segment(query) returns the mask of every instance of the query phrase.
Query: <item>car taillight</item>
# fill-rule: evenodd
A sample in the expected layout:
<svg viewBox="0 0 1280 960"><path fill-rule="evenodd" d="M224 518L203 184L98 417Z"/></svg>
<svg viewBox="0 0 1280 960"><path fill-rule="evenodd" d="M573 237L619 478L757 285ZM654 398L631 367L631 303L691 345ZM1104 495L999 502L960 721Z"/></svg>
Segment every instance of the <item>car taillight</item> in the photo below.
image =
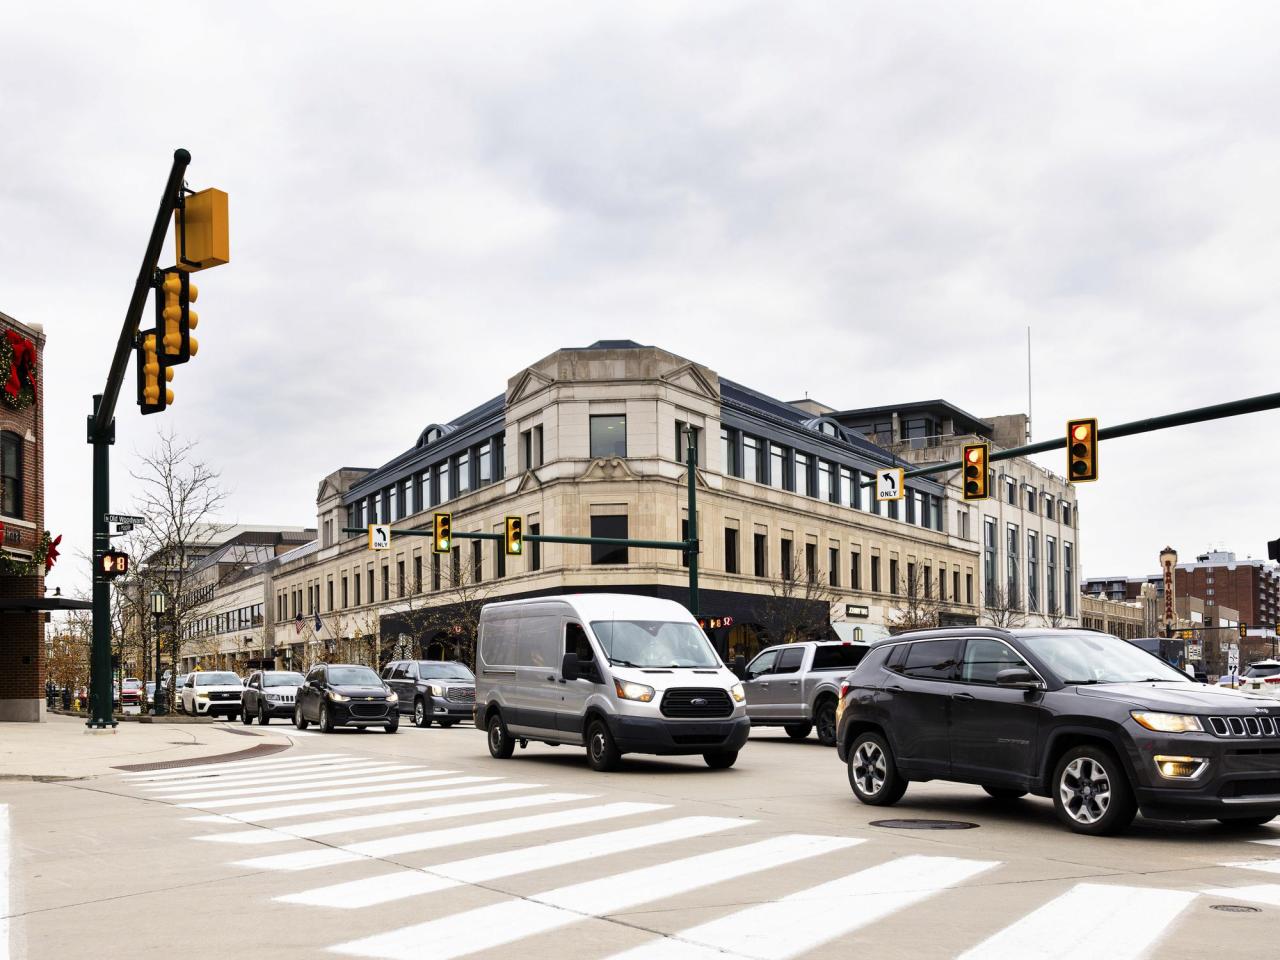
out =
<svg viewBox="0 0 1280 960"><path fill-rule="evenodd" d="M1263 682L1269 684L1280 684L1280 675L1277 675L1265 678Z"/></svg>

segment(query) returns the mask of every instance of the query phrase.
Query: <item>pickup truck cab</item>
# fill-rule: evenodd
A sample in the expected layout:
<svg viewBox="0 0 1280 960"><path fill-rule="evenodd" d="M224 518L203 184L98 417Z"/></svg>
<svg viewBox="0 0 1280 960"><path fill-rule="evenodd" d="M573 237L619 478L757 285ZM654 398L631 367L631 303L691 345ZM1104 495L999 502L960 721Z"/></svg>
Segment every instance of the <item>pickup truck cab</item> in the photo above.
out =
<svg viewBox="0 0 1280 960"><path fill-rule="evenodd" d="M836 709L839 702L841 680L857 666L870 648L869 644L838 641L806 641L773 646L762 651L744 668L743 679L747 695L747 714L753 726L783 726L792 739L805 739L816 726L819 742L829 747L836 744Z"/></svg>

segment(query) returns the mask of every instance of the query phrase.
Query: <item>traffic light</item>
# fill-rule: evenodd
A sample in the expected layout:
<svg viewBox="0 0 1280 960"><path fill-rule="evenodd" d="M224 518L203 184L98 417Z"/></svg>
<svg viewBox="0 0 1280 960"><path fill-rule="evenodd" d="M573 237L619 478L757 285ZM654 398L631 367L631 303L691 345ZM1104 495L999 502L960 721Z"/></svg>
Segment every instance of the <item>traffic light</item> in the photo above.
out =
<svg viewBox="0 0 1280 960"><path fill-rule="evenodd" d="M523 521L521 517L508 515L505 519L505 554L509 556L516 556L522 554L523 534Z"/></svg>
<svg viewBox="0 0 1280 960"><path fill-rule="evenodd" d="M99 558L100 569L106 578L113 579L119 576L126 575L129 571L129 555L123 552L110 550L102 553Z"/></svg>
<svg viewBox="0 0 1280 960"><path fill-rule="evenodd" d="M962 458L963 468L963 500L974 501L988 498L988 475L989 445L985 443L964 445Z"/></svg>
<svg viewBox="0 0 1280 960"><path fill-rule="evenodd" d="M1084 418L1069 421L1067 427L1068 453L1068 478L1071 482L1094 481L1098 479L1097 445L1097 418Z"/></svg>
<svg viewBox="0 0 1280 960"><path fill-rule="evenodd" d="M136 347L138 403L144 415L164 411L168 405L174 402L174 395L167 385L173 378L173 374L161 352L157 351L158 331L152 330L141 333Z"/></svg>
<svg viewBox="0 0 1280 960"><path fill-rule="evenodd" d="M215 188L211 188L183 196L181 204L175 211L175 236L178 269L192 272L229 263L229 249L228 194Z"/></svg>
<svg viewBox="0 0 1280 960"><path fill-rule="evenodd" d="M186 362L198 353L198 341L189 332L198 326L198 314L189 307L198 298L198 288L191 282L188 274L175 269L161 271L160 295L157 299L157 328L163 331L162 343L166 364L172 366Z"/></svg>
<svg viewBox="0 0 1280 960"><path fill-rule="evenodd" d="M448 554L451 550L452 545L451 534L451 513L435 513L433 529L434 533L433 540L433 552L439 554Z"/></svg>
<svg viewBox="0 0 1280 960"><path fill-rule="evenodd" d="M1239 636L1241 640L1247 639L1247 635L1248 627L1246 623L1239 623Z"/></svg>

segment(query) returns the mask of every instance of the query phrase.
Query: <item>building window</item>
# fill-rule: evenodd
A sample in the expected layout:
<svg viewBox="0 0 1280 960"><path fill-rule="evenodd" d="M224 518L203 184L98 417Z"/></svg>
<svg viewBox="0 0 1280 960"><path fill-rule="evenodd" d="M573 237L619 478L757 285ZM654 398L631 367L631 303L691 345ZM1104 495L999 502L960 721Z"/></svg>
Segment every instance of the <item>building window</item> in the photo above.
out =
<svg viewBox="0 0 1280 960"><path fill-rule="evenodd" d="M482 567L483 557L483 541L478 540L474 540L471 545L472 549L471 566L471 583L478 584L482 582L483 578L483 571Z"/></svg>
<svg viewBox="0 0 1280 960"><path fill-rule="evenodd" d="M736 453L735 432L728 429L722 428L721 433L722 463L722 469L725 474L735 476L741 476L737 461Z"/></svg>
<svg viewBox="0 0 1280 960"><path fill-rule="evenodd" d="M972 605L973 603L973 573L966 573L965 577L966 587L965 593L966 599L965 603Z"/></svg>
<svg viewBox="0 0 1280 960"><path fill-rule="evenodd" d="M927 564L924 568L923 586L924 590L924 596L927 600L932 598L932 567Z"/></svg>
<svg viewBox="0 0 1280 960"><path fill-rule="evenodd" d="M504 543L495 543L495 579L503 579L506 575L506 552ZM503 534L505 530L504 526L498 528L494 531Z"/></svg>
<svg viewBox="0 0 1280 960"><path fill-rule="evenodd" d="M805 546L805 552L806 580L810 583L816 583L818 578L817 545L808 542Z"/></svg>
<svg viewBox="0 0 1280 960"><path fill-rule="evenodd" d="M326 583L327 591L327 610L331 613L334 609L334 584L331 578Z"/></svg>
<svg viewBox="0 0 1280 960"><path fill-rule="evenodd" d="M441 590L441 582L442 578L441 573L442 565L441 554L433 552L431 564L431 588L433 592Z"/></svg>
<svg viewBox="0 0 1280 960"><path fill-rule="evenodd" d="M452 498L454 494L450 487L450 465L447 460L437 465L434 471L436 480L435 487L436 494L433 500L433 506L446 502Z"/></svg>
<svg viewBox="0 0 1280 960"><path fill-rule="evenodd" d="M1005 481L1007 502L1011 505L1017 506L1017 484L1014 478L1006 476Z"/></svg>
<svg viewBox="0 0 1280 960"><path fill-rule="evenodd" d="M829 572L828 570L829 585L833 587L840 587L838 571L840 565L839 558L839 549L832 546L829 550Z"/></svg>
<svg viewBox="0 0 1280 960"><path fill-rule="evenodd" d="M735 574L739 572L738 559L738 546L739 530L732 528L725 528L724 533L725 572Z"/></svg>
<svg viewBox="0 0 1280 960"><path fill-rule="evenodd" d="M1027 570L1028 575L1027 590L1027 600L1028 610L1034 612L1039 610L1038 569L1039 558L1038 553L1038 537L1034 531L1028 531Z"/></svg>
<svg viewBox="0 0 1280 960"><path fill-rule="evenodd" d="M521 433L521 454L522 466L524 470L529 470L542 465L543 461L543 427L539 425Z"/></svg>
<svg viewBox="0 0 1280 960"><path fill-rule="evenodd" d="M909 561L907 567L906 594L911 597L916 597L919 593L919 584L917 578L917 568L914 562Z"/></svg>
<svg viewBox="0 0 1280 960"><path fill-rule="evenodd" d="M675 458L677 462L685 462L689 439L685 434L690 425L682 421L675 421ZM694 459L695 466L698 461L699 430L693 427Z"/></svg>
<svg viewBox="0 0 1280 960"><path fill-rule="evenodd" d="M486 485L492 482L493 476L493 445L489 441L479 446L478 457L478 486Z"/></svg>
<svg viewBox="0 0 1280 960"><path fill-rule="evenodd" d="M384 564L381 569L381 596L384 601L390 599L390 570L389 565Z"/></svg>
<svg viewBox="0 0 1280 960"><path fill-rule="evenodd" d="M595 458L617 457L627 458L626 423L626 415L594 415L589 417L590 425L590 457Z"/></svg>
<svg viewBox="0 0 1280 960"><path fill-rule="evenodd" d="M782 579L787 580L792 579L794 573L793 566L792 540L788 538L780 538L780 567Z"/></svg>
<svg viewBox="0 0 1280 960"><path fill-rule="evenodd" d="M530 567L532 571L537 571L541 569L541 541L534 541L530 543ZM529 524L529 534L536 536L540 534L540 524Z"/></svg>
<svg viewBox="0 0 1280 960"><path fill-rule="evenodd" d="M1006 603L1007 607L1012 608L1019 607L1020 587L1018 565L1019 545L1019 527L1014 524L1008 524L1006 548L1007 552Z"/></svg>
<svg viewBox="0 0 1280 960"><path fill-rule="evenodd" d="M832 477L833 467L829 462L819 460L817 470L817 495L818 499L829 502L832 500ZM839 502L838 491L836 501Z"/></svg>
<svg viewBox="0 0 1280 960"><path fill-rule="evenodd" d="M788 488L786 482L786 454L784 448L770 442L769 447L769 485L779 489Z"/></svg>
<svg viewBox="0 0 1280 960"><path fill-rule="evenodd" d="M1051 521L1055 520L1055 500L1050 494L1044 494L1044 516Z"/></svg>
<svg viewBox="0 0 1280 960"><path fill-rule="evenodd" d="M1070 504L1063 502L1061 505L1061 521L1064 526L1072 527L1072 509Z"/></svg>
<svg viewBox="0 0 1280 960"><path fill-rule="evenodd" d="M995 518L984 518L984 551L983 555L984 565L985 601L987 606L994 606L996 602L997 584L997 523Z"/></svg>
<svg viewBox="0 0 1280 960"><path fill-rule="evenodd" d="M763 578L768 576L767 557L767 534L756 532L754 536L753 561L753 572L756 577Z"/></svg>
<svg viewBox="0 0 1280 960"><path fill-rule="evenodd" d="M1026 508L1029 513L1034 514L1037 512L1038 493L1035 487L1029 486L1025 490L1026 498Z"/></svg>
<svg viewBox="0 0 1280 960"><path fill-rule="evenodd" d="M805 496L811 495L810 483L811 467L811 458L807 454L796 453L794 463L794 491Z"/></svg>
<svg viewBox="0 0 1280 960"><path fill-rule="evenodd" d="M388 522L392 522L401 518L400 508L399 485L395 484L383 492L387 500L388 507L387 512Z"/></svg>
<svg viewBox="0 0 1280 960"><path fill-rule="evenodd" d="M762 482L761 474L762 466L759 453L760 447L760 441L755 437L744 435L742 439L742 455L741 472L737 475L754 482Z"/></svg>
<svg viewBox="0 0 1280 960"><path fill-rule="evenodd" d="M891 500L887 502L887 515L890 519L897 520L899 519L899 505L900 501L896 500Z"/></svg>
<svg viewBox="0 0 1280 960"><path fill-rule="evenodd" d="M623 539L628 537L628 519L626 515L591 516L591 537ZM629 562L628 547L620 545L594 544L591 547L591 564L599 565L625 564Z"/></svg>
<svg viewBox="0 0 1280 960"><path fill-rule="evenodd" d="M422 557L416 554L413 559L413 586L412 588L414 593L421 593L423 588L422 565Z"/></svg>
<svg viewBox="0 0 1280 960"><path fill-rule="evenodd" d="M341 595L342 609L347 609L349 605L349 589L348 578L344 573L341 578Z"/></svg>
<svg viewBox="0 0 1280 960"><path fill-rule="evenodd" d="M898 595L898 560L894 558L890 558L889 565L889 591L891 595Z"/></svg>
<svg viewBox="0 0 1280 960"><path fill-rule="evenodd" d="M861 590L861 560L860 551L855 550L851 552L850 579L850 585L853 590Z"/></svg>
<svg viewBox="0 0 1280 960"><path fill-rule="evenodd" d="M880 557L873 555L870 558L870 579L871 591L874 593L881 593Z"/></svg>
<svg viewBox="0 0 1280 960"><path fill-rule="evenodd" d="M1046 589L1047 611L1050 615L1059 613L1057 590L1057 546L1056 539L1051 536L1046 536ZM1052 499L1046 499L1046 505L1053 504Z"/></svg>
<svg viewBox="0 0 1280 960"><path fill-rule="evenodd" d="M457 494L461 495L471 490L472 478L471 456L469 451L456 455L456 478L455 482Z"/></svg>
<svg viewBox="0 0 1280 960"><path fill-rule="evenodd" d="M1074 596L1079 587L1075 584L1073 569L1073 544L1063 542L1063 587L1064 613L1068 616L1074 616Z"/></svg>
<svg viewBox="0 0 1280 960"><path fill-rule="evenodd" d="M947 578L945 568L939 569L938 580L938 597L941 602L946 602L947 598Z"/></svg>
<svg viewBox="0 0 1280 960"><path fill-rule="evenodd" d="M354 603L356 606L360 606L362 602L361 595L361 574L357 571L354 575Z"/></svg>

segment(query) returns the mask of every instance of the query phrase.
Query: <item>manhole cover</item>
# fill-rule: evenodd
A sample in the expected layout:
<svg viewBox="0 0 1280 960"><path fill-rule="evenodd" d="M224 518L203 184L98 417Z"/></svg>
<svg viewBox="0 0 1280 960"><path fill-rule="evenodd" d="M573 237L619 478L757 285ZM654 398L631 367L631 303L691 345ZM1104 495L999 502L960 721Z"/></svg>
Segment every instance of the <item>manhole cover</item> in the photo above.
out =
<svg viewBox="0 0 1280 960"><path fill-rule="evenodd" d="M1261 912L1259 908L1250 906L1231 904L1213 904L1210 909L1223 912L1240 913L1252 913Z"/></svg>
<svg viewBox="0 0 1280 960"><path fill-rule="evenodd" d="M933 830L958 830L976 828L978 824L964 821L925 819L888 819L870 822L872 826L894 829Z"/></svg>

